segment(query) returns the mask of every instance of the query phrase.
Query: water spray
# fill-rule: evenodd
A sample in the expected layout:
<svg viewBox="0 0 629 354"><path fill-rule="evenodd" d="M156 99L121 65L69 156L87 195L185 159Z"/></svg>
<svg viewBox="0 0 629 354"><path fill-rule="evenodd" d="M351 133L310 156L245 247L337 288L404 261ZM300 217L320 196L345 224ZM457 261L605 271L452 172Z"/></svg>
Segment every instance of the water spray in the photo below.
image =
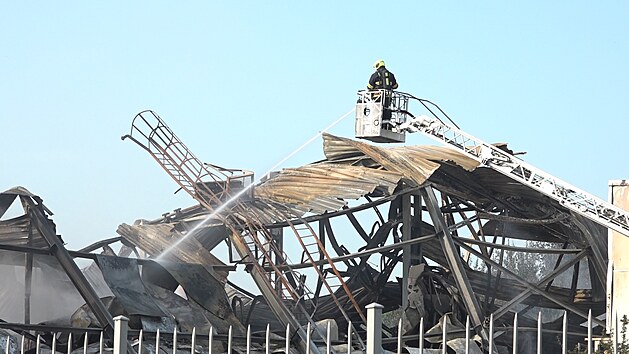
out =
<svg viewBox="0 0 629 354"><path fill-rule="evenodd" d="M154 259L159 262L166 255L181 244L183 242L190 236L195 234L199 229L213 219L228 206L245 193L256 184L260 182L262 178L268 176L282 164L305 148L325 132L326 132L355 111L353 107L352 109L334 121L325 128L317 133L292 152L278 162L260 177L255 180L240 191L224 202L215 209L203 220L196 225L177 241L169 246L160 254Z"/></svg>

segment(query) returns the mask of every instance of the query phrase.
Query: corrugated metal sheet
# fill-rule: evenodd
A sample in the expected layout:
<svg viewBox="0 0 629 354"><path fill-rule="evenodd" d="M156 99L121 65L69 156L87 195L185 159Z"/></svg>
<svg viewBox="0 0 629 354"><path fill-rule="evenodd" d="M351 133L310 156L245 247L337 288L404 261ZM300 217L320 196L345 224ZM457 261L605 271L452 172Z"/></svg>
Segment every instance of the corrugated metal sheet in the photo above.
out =
<svg viewBox="0 0 629 354"><path fill-rule="evenodd" d="M447 147L423 146L382 147L346 138L338 137L328 134L323 134L324 146L324 153L329 161L338 162L349 161L372 160L373 164L367 163L372 168L375 163L391 171L400 171L409 176L407 172L418 171L421 176L418 181L419 185L434 172L440 166L439 162L450 162L470 171L479 166L478 162L455 150Z"/></svg>
<svg viewBox="0 0 629 354"><path fill-rule="evenodd" d="M256 198L265 199L284 204L302 212L310 211L316 213L338 210L347 204L343 199L357 199L368 194L390 195L403 176L398 173L350 165L334 165L327 163L320 163L297 168L285 169L279 175L263 184L255 189Z"/></svg>
<svg viewBox="0 0 629 354"><path fill-rule="evenodd" d="M435 147L420 147L410 148L406 147L386 148L327 134L323 134L324 152L330 162L338 161L344 163L351 162L352 157L356 161L352 163L375 167L380 166L388 171L399 173L421 186L431 174L441 166L438 162L450 161L460 166L474 169L479 163L453 150Z"/></svg>
<svg viewBox="0 0 629 354"><path fill-rule="evenodd" d="M284 169L275 177L256 187L255 193L257 198L280 203L292 209L295 214L309 212L320 213L339 210L347 204L345 200L359 198L366 195L385 196L390 195L403 177L419 185L423 184L442 163L451 163L470 171L476 168L480 163L450 148L423 146L385 148L324 133L324 153L329 160L297 168Z"/></svg>
<svg viewBox="0 0 629 354"><path fill-rule="evenodd" d="M40 233L36 228L32 227L29 215L24 210L24 214L16 217L0 221L0 243L7 245L26 246L40 248L44 248L48 245ZM30 198L41 201L39 197L33 194L25 188L19 186L10 189L0 194L0 218L4 215L13 204L18 203L17 199ZM42 204L40 204L48 215L54 215ZM50 222L54 228L54 223Z"/></svg>
<svg viewBox="0 0 629 354"><path fill-rule="evenodd" d="M117 228L117 233L126 239L130 243L154 257L159 255L172 244L184 236L174 228L173 224L137 225L128 225L123 223ZM193 264L201 264L213 275L222 282L226 277L228 272L213 269L213 265L225 265L210 252L205 249L197 239L193 237L188 237L181 245L163 257L167 260ZM222 240L228 235L225 230ZM225 229L221 226L219 226L220 231Z"/></svg>
<svg viewBox="0 0 629 354"><path fill-rule="evenodd" d="M43 248L47 247L47 244L37 229L30 227L30 219L28 215L23 215L12 219L0 221L0 243L8 245L29 246L39 248ZM29 231L32 235L32 236L29 242Z"/></svg>

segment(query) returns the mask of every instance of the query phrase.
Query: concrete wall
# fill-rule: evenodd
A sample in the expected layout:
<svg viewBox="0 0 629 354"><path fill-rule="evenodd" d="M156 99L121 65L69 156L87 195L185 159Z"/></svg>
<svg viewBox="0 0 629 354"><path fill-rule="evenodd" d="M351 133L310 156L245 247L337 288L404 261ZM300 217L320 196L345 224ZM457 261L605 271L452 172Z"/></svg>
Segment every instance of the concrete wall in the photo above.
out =
<svg viewBox="0 0 629 354"><path fill-rule="evenodd" d="M612 271L608 276L608 283L611 279L611 284L608 284L608 306L607 327L617 333L614 329L616 321L614 314L617 314L619 319L624 315L629 316L629 237L610 230L609 233L609 245L608 250L610 267ZM609 182L609 200L612 204L629 211L629 180L614 180Z"/></svg>

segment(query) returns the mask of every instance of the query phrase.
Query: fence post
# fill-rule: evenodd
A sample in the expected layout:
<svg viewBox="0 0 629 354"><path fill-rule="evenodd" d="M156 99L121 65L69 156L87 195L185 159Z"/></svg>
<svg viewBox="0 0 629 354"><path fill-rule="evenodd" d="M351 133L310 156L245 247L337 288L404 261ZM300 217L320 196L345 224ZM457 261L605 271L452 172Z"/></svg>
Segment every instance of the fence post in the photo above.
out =
<svg viewBox="0 0 629 354"><path fill-rule="evenodd" d="M564 310L563 319L562 339L562 354L567 354L568 350L567 345L568 347L567 340L567 335L568 325L567 316L567 312L568 311Z"/></svg>
<svg viewBox="0 0 629 354"><path fill-rule="evenodd" d="M113 319L114 321L114 346L113 350L114 354L127 354L127 345L128 323L129 319L123 316L118 316Z"/></svg>
<svg viewBox="0 0 629 354"><path fill-rule="evenodd" d="M382 310L384 306L377 303L373 303L366 306L367 314L367 333L366 354L382 354Z"/></svg>

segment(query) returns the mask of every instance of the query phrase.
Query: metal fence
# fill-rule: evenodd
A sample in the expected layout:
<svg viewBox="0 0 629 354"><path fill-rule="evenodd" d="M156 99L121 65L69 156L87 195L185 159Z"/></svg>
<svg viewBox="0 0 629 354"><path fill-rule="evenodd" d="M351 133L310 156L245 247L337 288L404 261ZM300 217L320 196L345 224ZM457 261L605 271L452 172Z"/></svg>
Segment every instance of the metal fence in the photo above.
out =
<svg viewBox="0 0 629 354"><path fill-rule="evenodd" d="M175 330L171 333L129 331L127 317L119 316L114 319L114 339L112 343L104 343L103 332L86 331L82 342L73 341L73 333L67 333L67 341L58 346L57 335L47 336L47 340L42 341L42 334L32 335L22 335L20 343L8 335L5 340L0 339L0 348L4 347L5 354L29 353L44 354L57 352L71 354L102 354L106 353L123 354L144 354L155 353L157 348L164 353L182 354L209 353L207 354L222 353L231 354L245 352L249 354L253 352L269 354L273 352L295 353L297 349L290 344L291 327L286 327L286 336L280 340L269 331L271 326L267 325L264 338L256 338L254 347L250 325L244 338L233 336L231 326L227 334L217 334L212 328L206 333L197 333L196 328L190 333L179 333ZM448 345L453 337L459 338L458 346L454 351L458 353L479 353L478 347L471 337L472 333L469 317L466 321L463 336L460 329L449 328L445 315L440 322L441 328L441 343L439 349L424 349L426 335L423 329L424 318L420 320L418 334L402 336L402 319L399 320L397 338L385 339L390 348L393 340L397 345L396 354L408 353L448 353ZM394 353L383 349L382 326L382 306L378 304L367 305L366 354ZM325 341L312 345L311 328L307 326L307 336L306 353L319 354L329 354L356 353L352 341L352 332L347 333L347 342L340 345L338 341L332 340L330 322L328 322ZM568 336L578 334L568 332L567 313L563 314L563 328L561 332L561 354L602 352L595 345L597 340L592 334L592 316L590 310L587 323L587 337L583 337L584 346L580 348L568 348ZM512 343L510 353L514 354L518 353L518 337L521 331L536 331L537 337L536 354L545 353L542 340L543 327L541 313L538 313L536 329L519 327L516 313L512 327L498 329L502 333L511 331ZM495 333L493 315L489 320L489 338L486 350L481 352L498 353L494 340ZM618 344L615 344L609 353L618 353ZM239 348L234 350L236 340ZM349 332L353 328L350 323ZM75 339L83 334L75 335ZM464 345L460 345L462 337Z"/></svg>

